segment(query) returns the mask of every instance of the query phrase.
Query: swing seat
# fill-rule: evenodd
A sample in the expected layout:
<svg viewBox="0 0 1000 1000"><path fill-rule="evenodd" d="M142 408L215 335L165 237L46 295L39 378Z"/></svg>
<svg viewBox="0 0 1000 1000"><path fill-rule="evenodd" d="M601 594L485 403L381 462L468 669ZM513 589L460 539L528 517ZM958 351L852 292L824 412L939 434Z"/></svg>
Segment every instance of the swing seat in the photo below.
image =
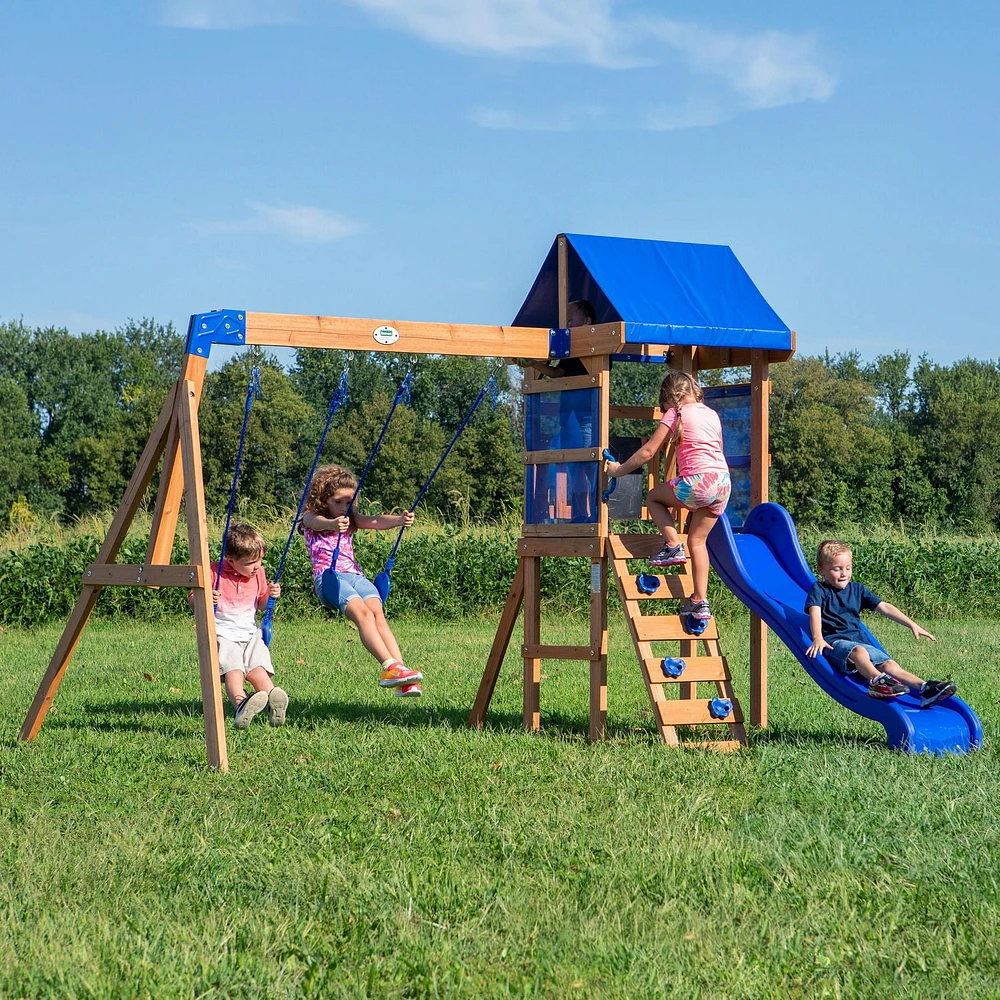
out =
<svg viewBox="0 0 1000 1000"><path fill-rule="evenodd" d="M333 570L327 568L322 575L319 587L317 589L317 595L321 604L328 609L339 611L340 607L339 603L340 591L339 578Z"/></svg>

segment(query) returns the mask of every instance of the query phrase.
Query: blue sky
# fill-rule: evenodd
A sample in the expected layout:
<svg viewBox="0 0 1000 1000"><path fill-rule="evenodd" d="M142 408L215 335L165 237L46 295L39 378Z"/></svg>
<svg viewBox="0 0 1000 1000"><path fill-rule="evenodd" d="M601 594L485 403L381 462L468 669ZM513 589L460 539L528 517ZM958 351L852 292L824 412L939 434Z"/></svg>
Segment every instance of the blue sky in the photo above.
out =
<svg viewBox="0 0 1000 1000"><path fill-rule="evenodd" d="M866 358L901 348L946 364L964 356L1000 358L997 300L1000 107L995 39L1000 36L1000 6L983 3L782 2L693 4L584 0L5 0L0 6L0 228L0 319L90 331L148 315L184 328L189 314L224 306L260 311L503 324L515 315L557 231L729 244L779 315L797 332L800 354L859 349Z"/></svg>

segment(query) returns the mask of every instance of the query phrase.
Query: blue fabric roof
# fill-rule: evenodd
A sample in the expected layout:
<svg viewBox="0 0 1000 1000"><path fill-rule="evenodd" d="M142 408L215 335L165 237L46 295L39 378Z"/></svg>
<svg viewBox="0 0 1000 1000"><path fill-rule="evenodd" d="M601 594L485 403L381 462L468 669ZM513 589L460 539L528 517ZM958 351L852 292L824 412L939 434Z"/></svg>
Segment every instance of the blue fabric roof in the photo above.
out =
<svg viewBox="0 0 1000 1000"><path fill-rule="evenodd" d="M625 321L627 343L715 346L786 350L792 347L791 332L768 304L728 246L568 234L569 299L588 299L594 307L596 323ZM558 320L557 244L555 240L526 300L512 323L517 326L556 327Z"/></svg>

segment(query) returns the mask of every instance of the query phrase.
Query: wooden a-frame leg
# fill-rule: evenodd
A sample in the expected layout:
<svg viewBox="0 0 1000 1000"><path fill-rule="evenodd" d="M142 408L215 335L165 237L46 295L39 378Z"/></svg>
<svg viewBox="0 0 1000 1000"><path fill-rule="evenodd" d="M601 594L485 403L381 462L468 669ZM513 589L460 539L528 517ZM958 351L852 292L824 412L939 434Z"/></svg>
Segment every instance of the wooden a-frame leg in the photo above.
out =
<svg viewBox="0 0 1000 1000"><path fill-rule="evenodd" d="M524 593L522 560L519 559L509 592L474 703L469 716L468 726L479 729L483 726L503 662L523 600Z"/></svg>
<svg viewBox="0 0 1000 1000"><path fill-rule="evenodd" d="M191 563L202 567L202 579L207 585L195 589L193 600L197 633L199 662L208 765L222 772L229 771L220 683L217 641L210 583L211 578L207 523L198 426L196 389L193 383L183 381L179 403L179 432L185 488L185 507Z"/></svg>
<svg viewBox="0 0 1000 1000"><path fill-rule="evenodd" d="M96 559L97 564L113 562L126 536L127 531L144 497L164 447L164 443L174 416L177 388L176 384L169 391L157 421L144 449ZM35 738L51 705L76 646L96 603L102 588L85 584L40 684L19 733L19 739L27 741Z"/></svg>

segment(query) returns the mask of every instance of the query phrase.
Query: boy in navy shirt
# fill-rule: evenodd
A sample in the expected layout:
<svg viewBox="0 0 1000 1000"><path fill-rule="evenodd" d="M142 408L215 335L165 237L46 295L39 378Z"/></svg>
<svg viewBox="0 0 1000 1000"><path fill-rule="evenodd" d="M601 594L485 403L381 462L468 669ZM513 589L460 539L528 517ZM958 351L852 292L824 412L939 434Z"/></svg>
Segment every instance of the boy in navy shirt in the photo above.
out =
<svg viewBox="0 0 1000 1000"><path fill-rule="evenodd" d="M881 649L869 643L859 627L861 609L873 610L909 628L915 638L924 637L935 642L934 637L894 606L883 601L862 584L852 580L852 551L844 542L829 540L820 544L817 554L817 569L821 579L814 584L807 597L805 609L809 615L812 641L806 653L813 658L822 652L834 667L846 674L858 673L868 680L868 695L875 698L889 699L912 691L920 697L921 708L931 707L955 693L957 685L953 681L923 680L905 670Z"/></svg>

